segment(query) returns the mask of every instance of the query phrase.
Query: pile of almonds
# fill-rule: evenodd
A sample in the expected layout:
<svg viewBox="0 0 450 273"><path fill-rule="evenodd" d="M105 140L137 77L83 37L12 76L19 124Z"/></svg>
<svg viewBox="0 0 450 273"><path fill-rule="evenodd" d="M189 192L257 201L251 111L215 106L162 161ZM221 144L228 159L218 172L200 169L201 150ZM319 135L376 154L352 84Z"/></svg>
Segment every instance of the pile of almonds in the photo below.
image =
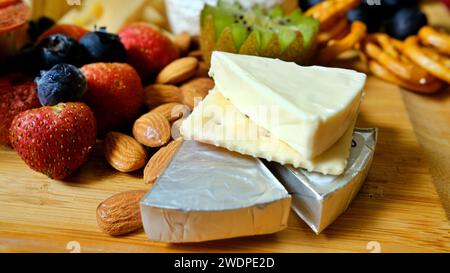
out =
<svg viewBox="0 0 450 273"><path fill-rule="evenodd" d="M113 168L121 172L132 172L144 168L144 183L153 184L163 172L176 152L183 142L179 130L182 122L191 112L197 103L203 99L214 86L214 81L208 77L208 67L202 60L202 55L198 48L198 40L187 33L183 33L174 37L174 43L179 47L182 57L169 64L158 74L154 83L145 88L145 103L149 111L134 122L132 136L116 132L108 133L104 141L104 154L106 159ZM106 233L113 236L123 235L138 230L142 228L139 203L146 191L129 191L114 195L101 203L97 209L97 221L100 228ZM148 148L158 149L149 160Z"/></svg>

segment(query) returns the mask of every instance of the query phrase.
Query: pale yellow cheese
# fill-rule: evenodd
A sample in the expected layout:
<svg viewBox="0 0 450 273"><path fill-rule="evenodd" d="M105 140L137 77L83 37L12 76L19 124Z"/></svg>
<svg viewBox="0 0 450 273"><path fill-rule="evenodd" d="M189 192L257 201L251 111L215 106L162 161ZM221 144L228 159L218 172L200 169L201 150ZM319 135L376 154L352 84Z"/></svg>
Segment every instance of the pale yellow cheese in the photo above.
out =
<svg viewBox="0 0 450 273"><path fill-rule="evenodd" d="M135 0L131 1L117 0L89 0L83 2L81 9L74 9L68 12L60 21L60 23L74 24L85 27L91 30L96 26L99 27L106 27L109 32L117 33L125 26L135 21L139 21L142 17L148 0Z"/></svg>
<svg viewBox="0 0 450 273"><path fill-rule="evenodd" d="M183 123L181 127L181 133L185 139L193 139L202 142L226 148L229 150L283 164L288 164L324 174L338 175L343 173L346 167L350 151L354 125L354 119L342 137L329 149L321 155L313 159L309 159L292 148L284 142L279 140L240 112L226 99L221 94L217 88L210 92L208 96L195 108L193 112Z"/></svg>
<svg viewBox="0 0 450 273"><path fill-rule="evenodd" d="M59 23L66 24L71 24L87 28L96 23L100 19L103 14L105 10L104 6L104 2L97 0L88 0L84 1L81 7L74 8L65 14L59 21Z"/></svg>
<svg viewBox="0 0 450 273"><path fill-rule="evenodd" d="M222 94L242 113L246 115L258 125L270 131L272 135L286 143L306 158L314 158L326 151L340 139L348 130L357 116L362 97L362 90L366 79L366 75L352 70L314 66L305 67L275 59L234 54L222 52L213 52L210 73Z"/></svg>
<svg viewBox="0 0 450 273"><path fill-rule="evenodd" d="M60 0L56 1L40 0L28 0L24 1L31 7L31 20L35 20L44 15L53 19L58 20L62 16L75 5L79 3L75 0ZM82 0L77 0L80 1Z"/></svg>

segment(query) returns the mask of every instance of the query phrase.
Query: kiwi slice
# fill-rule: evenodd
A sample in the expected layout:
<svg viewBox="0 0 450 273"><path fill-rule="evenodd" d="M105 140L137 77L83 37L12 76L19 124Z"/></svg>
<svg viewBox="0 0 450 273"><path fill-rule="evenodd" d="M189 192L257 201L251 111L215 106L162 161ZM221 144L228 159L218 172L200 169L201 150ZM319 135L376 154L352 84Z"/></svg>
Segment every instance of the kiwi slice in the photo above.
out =
<svg viewBox="0 0 450 273"><path fill-rule="evenodd" d="M299 9L294 11L289 14L285 14L281 6L276 6L270 9L265 9L259 5L255 5L250 9L246 10L238 3L231 3L223 1L219 1L216 7L206 4L202 11L200 20L201 28L200 42L206 63L210 62L211 51L216 50L251 55L279 58L288 61L293 61L302 64L307 63L315 48L315 42L317 34L319 30L319 22L311 17L304 16Z"/></svg>

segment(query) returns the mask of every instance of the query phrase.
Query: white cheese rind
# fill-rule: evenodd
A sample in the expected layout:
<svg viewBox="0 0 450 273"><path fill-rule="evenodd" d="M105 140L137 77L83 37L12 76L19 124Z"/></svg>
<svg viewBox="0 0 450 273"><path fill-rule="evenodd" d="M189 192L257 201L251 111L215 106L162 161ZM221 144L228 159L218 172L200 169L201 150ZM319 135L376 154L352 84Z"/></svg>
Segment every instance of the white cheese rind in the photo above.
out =
<svg viewBox="0 0 450 273"><path fill-rule="evenodd" d="M210 73L221 93L241 112L246 115L258 125L268 130L275 136L309 159L316 157L327 150L340 139L350 126L358 114L362 96L362 91L367 75L351 70L313 66L305 67L275 59L241 55L221 52L213 52Z"/></svg>
<svg viewBox="0 0 450 273"><path fill-rule="evenodd" d="M343 173L346 167L351 144L354 125L353 122L344 135L339 139L337 143L321 155L313 159L308 159L285 143L272 136L268 131L258 126L251 120L243 114L238 111L236 107L231 104L229 100L226 100L216 88L210 92L208 96L195 108L193 112L183 123L180 129L181 133L185 139L192 139L203 142L226 148L229 150L283 164L288 164L308 170L324 174L339 175Z"/></svg>
<svg viewBox="0 0 450 273"><path fill-rule="evenodd" d="M179 243L184 242L197 242L238 237L273 233L285 229L290 211L291 197L280 183L260 160L194 141L184 141L166 169L149 192L141 201L141 211L144 228L151 241Z"/></svg>
<svg viewBox="0 0 450 273"><path fill-rule="evenodd" d="M292 209L318 234L326 228L333 222L348 208L352 201L357 195L367 177L375 151L378 133L378 129L368 129L356 128L354 131L352 147L347 168L343 174L339 176L326 176L315 173L310 173L300 169L295 169L290 166L284 166L274 163L267 164L272 173L280 180L292 196Z"/></svg>

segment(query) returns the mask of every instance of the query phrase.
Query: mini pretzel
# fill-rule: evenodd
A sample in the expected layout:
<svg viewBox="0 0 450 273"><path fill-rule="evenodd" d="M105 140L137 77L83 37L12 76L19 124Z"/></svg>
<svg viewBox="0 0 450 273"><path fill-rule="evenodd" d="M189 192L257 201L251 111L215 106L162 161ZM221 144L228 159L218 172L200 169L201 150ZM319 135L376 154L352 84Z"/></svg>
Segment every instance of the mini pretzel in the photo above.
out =
<svg viewBox="0 0 450 273"><path fill-rule="evenodd" d="M425 84L435 80L427 71L421 68L401 54L399 47L404 48L400 41L396 41L385 34L379 34L375 34L368 36L366 43L362 46L362 50L366 53L368 57L378 62L397 76L405 80L417 85Z"/></svg>
<svg viewBox="0 0 450 273"><path fill-rule="evenodd" d="M442 64L450 69L450 57L447 57L440 54L433 48L422 47L422 49L423 53L432 59L436 61L438 61L442 63Z"/></svg>
<svg viewBox="0 0 450 273"><path fill-rule="evenodd" d="M437 51L444 54L449 55L450 55L450 35L447 34L443 32L438 31L432 27L428 26L425 26L420 29L418 35L422 44L436 48Z"/></svg>
<svg viewBox="0 0 450 273"><path fill-rule="evenodd" d="M450 84L450 70L449 59L439 54L431 49L422 47L419 43L419 38L416 36L411 36L405 40L404 49L404 53L414 62L428 72L438 78Z"/></svg>
<svg viewBox="0 0 450 273"><path fill-rule="evenodd" d="M326 30L319 32L319 34L317 38L317 42L322 45L327 43L331 40L334 39L343 32L345 31L349 24L346 18L341 17L335 23L332 27Z"/></svg>
<svg viewBox="0 0 450 273"><path fill-rule="evenodd" d="M321 2L307 10L305 13L306 16L311 16L316 19L320 22L320 29L323 30L330 28L335 20L339 17L343 16L350 10L360 5L362 0L327 0Z"/></svg>
<svg viewBox="0 0 450 273"><path fill-rule="evenodd" d="M355 47L366 35L367 28L365 24L358 21L352 22L350 33L341 40L331 40L328 46L318 52L316 60L318 64L326 64L330 62L344 52Z"/></svg>
<svg viewBox="0 0 450 273"><path fill-rule="evenodd" d="M440 81L434 81L430 83L418 85L402 79L398 77L389 70L385 68L380 64L375 61L371 60L368 64L369 69L371 73L385 81L390 82L406 89L414 91L419 93L430 94L434 93L438 91L443 87L443 83Z"/></svg>

